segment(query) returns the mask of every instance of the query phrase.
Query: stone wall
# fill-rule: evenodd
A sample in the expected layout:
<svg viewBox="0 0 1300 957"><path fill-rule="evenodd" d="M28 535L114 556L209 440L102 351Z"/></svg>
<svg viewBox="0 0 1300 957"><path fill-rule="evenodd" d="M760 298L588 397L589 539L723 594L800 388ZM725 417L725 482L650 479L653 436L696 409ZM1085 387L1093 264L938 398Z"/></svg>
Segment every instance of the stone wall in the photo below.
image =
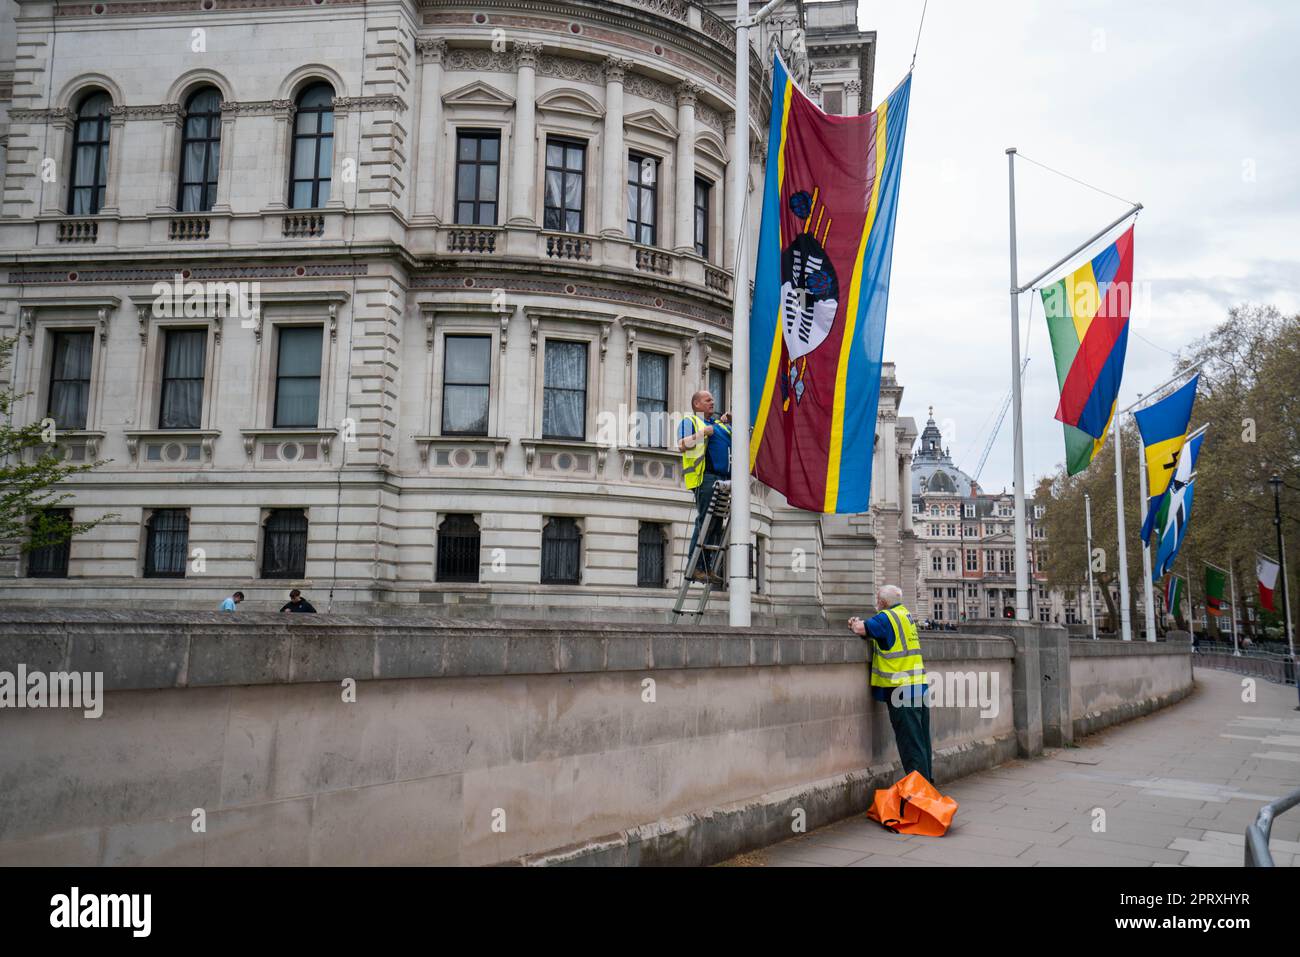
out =
<svg viewBox="0 0 1300 957"><path fill-rule="evenodd" d="M842 632L696 631L649 625L525 625L497 622L198 613L30 612L0 611L0 670L103 671L106 690L102 718L85 718L79 710L0 710L0 864L278 864L709 863L786 836L797 814L809 829L864 810L874 789L898 777L897 756L884 705L870 700L865 676L866 643ZM1008 636L959 635L922 640L928 670L945 682L945 701L931 712L938 782L1041 751L1052 710L1025 690L1045 673L1039 627ZM1090 654L1090 703L1100 709L1135 683L1121 665L1147 667L1152 657ZM951 675L981 675L992 702L953 701ZM1177 669L1162 668L1156 686L1177 688ZM206 831L195 832L196 809L202 809Z"/></svg>

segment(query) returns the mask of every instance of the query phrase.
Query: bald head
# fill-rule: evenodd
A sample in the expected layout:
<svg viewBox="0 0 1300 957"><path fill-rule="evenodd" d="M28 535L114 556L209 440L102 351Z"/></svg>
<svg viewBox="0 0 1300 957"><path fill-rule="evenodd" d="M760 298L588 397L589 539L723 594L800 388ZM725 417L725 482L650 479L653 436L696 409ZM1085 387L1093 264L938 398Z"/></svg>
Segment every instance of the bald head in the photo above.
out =
<svg viewBox="0 0 1300 957"><path fill-rule="evenodd" d="M691 401L692 411L708 413L713 411L713 406L714 402L712 394L707 390L700 390L693 394Z"/></svg>

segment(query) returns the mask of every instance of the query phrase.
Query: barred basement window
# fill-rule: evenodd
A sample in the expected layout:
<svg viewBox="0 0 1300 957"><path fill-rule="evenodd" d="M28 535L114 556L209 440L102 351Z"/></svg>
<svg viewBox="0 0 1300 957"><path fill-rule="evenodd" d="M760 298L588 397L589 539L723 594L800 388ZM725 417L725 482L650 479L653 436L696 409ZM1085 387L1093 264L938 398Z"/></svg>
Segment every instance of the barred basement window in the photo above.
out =
<svg viewBox="0 0 1300 957"><path fill-rule="evenodd" d="M188 531L189 523L187 511L183 509L161 509L153 512L148 522L147 529L144 577L184 577L188 550Z"/></svg>
<svg viewBox="0 0 1300 957"><path fill-rule="evenodd" d="M28 554L27 575L34 578L68 578L70 547L70 538L64 536L62 541L31 549ZM72 523L72 511L67 509L52 509L42 513L31 521L33 534L43 530L45 539L61 537Z"/></svg>
<svg viewBox="0 0 1300 957"><path fill-rule="evenodd" d="M480 530L472 514L449 514L442 520L437 533L437 549L436 582L478 582L480 565Z"/></svg>
<svg viewBox="0 0 1300 957"><path fill-rule="evenodd" d="M665 587L666 577L666 550L667 526L658 523L640 522L638 534L638 587L657 588Z"/></svg>
<svg viewBox="0 0 1300 957"><path fill-rule="evenodd" d="M305 565L307 542L308 522L304 511L293 509L279 509L271 511L264 527L263 556L260 577L266 579L300 579L305 577Z"/></svg>
<svg viewBox="0 0 1300 957"><path fill-rule="evenodd" d="M541 584L578 584L580 572L581 531L575 518L553 517L546 520L542 535Z"/></svg>

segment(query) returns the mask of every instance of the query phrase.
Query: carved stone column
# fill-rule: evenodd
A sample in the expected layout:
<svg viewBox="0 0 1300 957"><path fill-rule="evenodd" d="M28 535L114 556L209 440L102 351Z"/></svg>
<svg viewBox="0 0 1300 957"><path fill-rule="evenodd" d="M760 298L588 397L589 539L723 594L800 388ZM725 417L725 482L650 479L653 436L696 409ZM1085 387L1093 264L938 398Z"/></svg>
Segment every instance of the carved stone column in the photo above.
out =
<svg viewBox="0 0 1300 957"><path fill-rule="evenodd" d="M542 42L516 42L514 46L518 69L515 105L515 118L512 146L511 186L509 199L510 223L514 225L536 226L535 211L536 185L536 138L535 129L536 65L543 48Z"/></svg>
<svg viewBox="0 0 1300 957"><path fill-rule="evenodd" d="M269 194L267 208L274 210L285 210L288 205L288 166L293 148L292 126L296 109L291 100L272 101L274 121L273 150L273 172L268 184Z"/></svg>
<svg viewBox="0 0 1300 957"><path fill-rule="evenodd" d="M56 215L64 213L76 158L71 155L70 142L75 117L70 109L51 109L48 113L48 127L47 156L55 162L57 171L62 171L57 180L57 188L44 190L42 198L42 213L46 215Z"/></svg>
<svg viewBox="0 0 1300 957"><path fill-rule="evenodd" d="M851 80L845 86L845 111L846 115L856 115L863 112L863 106L861 102L862 84L859 80Z"/></svg>
<svg viewBox="0 0 1300 957"><path fill-rule="evenodd" d="M161 143L156 212L168 212L178 210L179 183L182 173L183 156L178 161L178 146L182 138L182 130L185 119L185 115L179 104L168 104L163 106L163 115L160 123L162 139Z"/></svg>
<svg viewBox="0 0 1300 957"><path fill-rule="evenodd" d="M676 147L675 244L677 253L693 253L695 248L694 235L694 210L696 103L701 88L688 80L677 86L677 117L678 135Z"/></svg>
<svg viewBox="0 0 1300 957"><path fill-rule="evenodd" d="M420 100L414 112L418 125L417 136L417 151L412 174L415 180L415 206L413 213L417 216L431 216L436 220L440 219L436 207L437 184L439 172L438 157L442 136L442 111L441 92L443 65L447 44L445 39L417 39L418 58L420 63Z"/></svg>
<svg viewBox="0 0 1300 957"><path fill-rule="evenodd" d="M118 205L120 183L122 176L121 162L123 137L125 133L126 106L115 105L109 108L110 122L110 139L105 202L98 212L102 215L118 215L120 211Z"/></svg>
<svg viewBox="0 0 1300 957"><path fill-rule="evenodd" d="M221 103L221 122L218 178L216 195L212 209L213 212L231 212L230 200L231 182L233 176L232 167L232 159L236 120L236 113L226 110L227 104Z"/></svg>
<svg viewBox="0 0 1300 957"><path fill-rule="evenodd" d="M603 235L614 237L624 236L626 232L626 215L624 211L624 193L626 153L624 146L624 75L633 65L632 61L611 57L605 61L604 68L606 80L604 130L602 145L602 176L601 231Z"/></svg>

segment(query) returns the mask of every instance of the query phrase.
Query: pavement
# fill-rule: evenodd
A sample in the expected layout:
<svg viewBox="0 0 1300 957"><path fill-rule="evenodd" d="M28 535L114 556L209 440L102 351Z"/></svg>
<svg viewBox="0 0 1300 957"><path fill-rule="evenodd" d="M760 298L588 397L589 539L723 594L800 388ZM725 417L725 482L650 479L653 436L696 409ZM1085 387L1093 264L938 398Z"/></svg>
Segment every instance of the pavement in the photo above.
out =
<svg viewBox="0 0 1300 957"><path fill-rule="evenodd" d="M1300 720L1296 688L1255 680L1255 702L1243 702L1243 676L1197 667L1195 693L1162 711L1106 730L1032 760L1017 760L939 787L961 804L949 832L941 838L892 834L862 814L729 861L732 866L830 866L871 867L978 866L1160 866L1243 867L1244 832L1262 805L1300 788ZM1269 844L1276 866L1300 866L1300 807L1275 819Z"/></svg>

